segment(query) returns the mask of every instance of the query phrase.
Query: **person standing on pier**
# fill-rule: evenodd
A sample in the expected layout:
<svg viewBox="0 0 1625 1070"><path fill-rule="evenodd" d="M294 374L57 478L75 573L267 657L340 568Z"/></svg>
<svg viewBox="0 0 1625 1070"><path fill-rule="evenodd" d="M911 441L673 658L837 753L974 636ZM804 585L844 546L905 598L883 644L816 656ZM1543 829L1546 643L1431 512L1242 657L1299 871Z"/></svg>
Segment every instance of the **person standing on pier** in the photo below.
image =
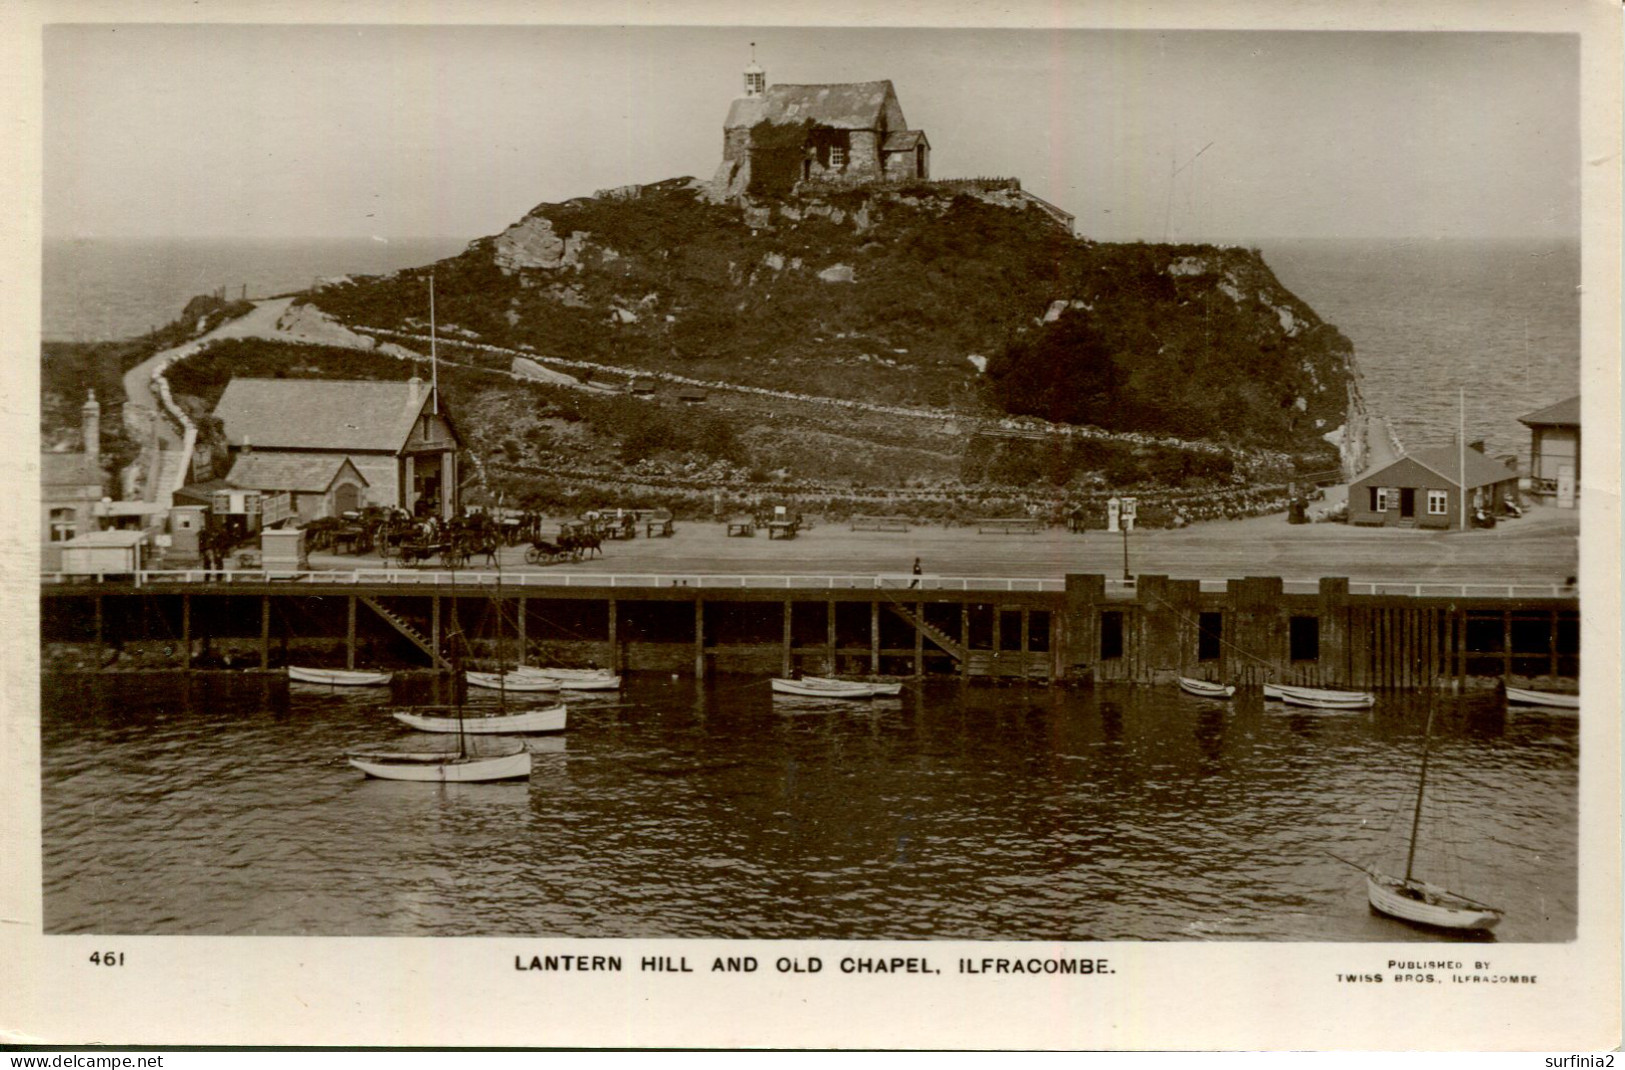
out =
<svg viewBox="0 0 1625 1070"><path fill-rule="evenodd" d="M912 568L912 579L910 585L910 589L914 589L919 587L922 568L920 557L915 557Z"/></svg>

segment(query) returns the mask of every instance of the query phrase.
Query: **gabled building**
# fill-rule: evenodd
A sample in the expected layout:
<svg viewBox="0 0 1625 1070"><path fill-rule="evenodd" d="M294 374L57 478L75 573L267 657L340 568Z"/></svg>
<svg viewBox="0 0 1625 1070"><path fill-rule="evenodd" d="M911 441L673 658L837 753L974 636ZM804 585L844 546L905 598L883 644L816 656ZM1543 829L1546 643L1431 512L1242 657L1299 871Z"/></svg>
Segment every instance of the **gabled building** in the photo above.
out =
<svg viewBox="0 0 1625 1070"><path fill-rule="evenodd" d="M732 102L725 124L723 160L714 185L735 195L748 187L754 150L754 129L764 121L779 126L805 126L805 136L795 148L799 179L849 184L877 181L929 180L931 146L923 130L910 129L890 80L853 83L768 86L765 71L753 61L745 68L743 94Z"/></svg>
<svg viewBox="0 0 1625 1070"><path fill-rule="evenodd" d="M226 480L230 486L248 491L256 491L268 499L286 493L288 513L301 525L316 519L338 516L344 512L359 510L366 504L369 483L349 457L330 454L273 454L255 451L238 454Z"/></svg>
<svg viewBox="0 0 1625 1070"><path fill-rule="evenodd" d="M1517 472L1472 447L1460 452L1455 445L1416 451L1368 473L1349 485L1348 521L1355 525L1413 527L1452 530L1461 528L1464 487L1468 525L1479 508L1495 516L1503 513L1505 501L1517 501Z"/></svg>
<svg viewBox="0 0 1625 1070"><path fill-rule="evenodd" d="M100 407L92 390L81 410L82 420L83 450L41 453L41 517L42 568L53 572L61 567L61 545L81 535L98 531L95 511L105 494L105 477L99 461Z"/></svg>
<svg viewBox="0 0 1625 1070"><path fill-rule="evenodd" d="M1533 493L1558 496L1560 505L1570 505L1579 496L1581 452L1580 429L1580 398L1577 396L1520 417L1520 422L1531 428L1531 447L1530 488ZM1566 503L1562 491L1566 485L1569 491Z"/></svg>
<svg viewBox="0 0 1625 1070"><path fill-rule="evenodd" d="M367 504L404 508L414 514L453 515L458 509L460 434L434 392L415 376L409 381L348 381L305 379L232 379L216 407L233 460L231 484L238 485L237 475L257 482L294 480L311 489L274 488L303 495L330 496L337 512ZM239 473L237 465L245 454L256 459ZM341 459L348 459L355 478L347 477Z"/></svg>

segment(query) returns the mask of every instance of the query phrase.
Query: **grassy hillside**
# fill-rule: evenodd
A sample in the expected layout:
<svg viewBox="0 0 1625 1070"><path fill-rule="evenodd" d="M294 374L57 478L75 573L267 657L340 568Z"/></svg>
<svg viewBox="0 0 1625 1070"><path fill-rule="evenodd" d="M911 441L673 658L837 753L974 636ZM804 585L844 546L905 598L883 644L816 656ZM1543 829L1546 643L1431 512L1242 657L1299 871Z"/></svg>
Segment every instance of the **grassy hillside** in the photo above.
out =
<svg viewBox="0 0 1625 1070"><path fill-rule="evenodd" d="M684 179L626 193L539 206L503 234L474 242L464 254L433 266L439 323L447 335L552 355L827 396L946 408L979 415L1022 414L1125 431L1146 431L1313 452L1321 434L1342 423L1350 344L1280 285L1255 251L1205 246L1108 245L1073 239L1043 215L989 195L930 186L838 193L745 207L710 204ZM427 330L427 267L323 290L310 300L345 322L382 328Z"/></svg>

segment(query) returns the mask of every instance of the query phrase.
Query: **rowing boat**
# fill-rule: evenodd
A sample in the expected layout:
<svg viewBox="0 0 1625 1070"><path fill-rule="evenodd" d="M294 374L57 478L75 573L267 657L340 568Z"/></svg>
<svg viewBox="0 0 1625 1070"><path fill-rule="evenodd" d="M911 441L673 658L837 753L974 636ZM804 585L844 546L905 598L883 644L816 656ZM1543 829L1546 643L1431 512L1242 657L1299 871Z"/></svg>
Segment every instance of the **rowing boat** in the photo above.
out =
<svg viewBox="0 0 1625 1070"><path fill-rule="evenodd" d="M839 698L873 698L877 693L875 685L819 678L786 679L777 677L770 682L773 693L806 697Z"/></svg>
<svg viewBox="0 0 1625 1070"><path fill-rule="evenodd" d="M1178 686L1187 693L1200 697L1215 699L1228 699L1234 695L1236 688L1232 685L1225 685L1213 682L1178 676Z"/></svg>
<svg viewBox="0 0 1625 1070"><path fill-rule="evenodd" d="M1300 687L1288 685L1264 684L1264 697L1268 700L1282 701L1290 705L1310 708L1356 710L1369 708L1375 704L1375 697L1372 693Z"/></svg>
<svg viewBox="0 0 1625 1070"><path fill-rule="evenodd" d="M1542 691L1505 686L1506 700L1509 705L1534 706L1561 709L1579 710L1579 694Z"/></svg>
<svg viewBox="0 0 1625 1070"><path fill-rule="evenodd" d="M290 681L331 686L378 686L387 685L393 676L391 672L325 669L296 666L289 666L287 671Z"/></svg>
<svg viewBox="0 0 1625 1070"><path fill-rule="evenodd" d="M896 681L851 681L830 677L804 677L800 678L805 682L824 683L838 685L857 686L870 688L875 697L893 697L901 694L903 683Z"/></svg>
<svg viewBox="0 0 1625 1070"><path fill-rule="evenodd" d="M532 693L555 692L561 689L560 683L550 678L514 673L484 673L470 670L464 673L469 685L474 687L515 693L524 692Z"/></svg>
<svg viewBox="0 0 1625 1070"><path fill-rule="evenodd" d="M567 724L567 706L561 703L555 706L485 715L470 715L466 709L461 717L438 715L403 709L393 711L393 717L419 731L442 733L462 732L481 735L538 733L564 731ZM419 709L432 710L438 707L423 707Z"/></svg>

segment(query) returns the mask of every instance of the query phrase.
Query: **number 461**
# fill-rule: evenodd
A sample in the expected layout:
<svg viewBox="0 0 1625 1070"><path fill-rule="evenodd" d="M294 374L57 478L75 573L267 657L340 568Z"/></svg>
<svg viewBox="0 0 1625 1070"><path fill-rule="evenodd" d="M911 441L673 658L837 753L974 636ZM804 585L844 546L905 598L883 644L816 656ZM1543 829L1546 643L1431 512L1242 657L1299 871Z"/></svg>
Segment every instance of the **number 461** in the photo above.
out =
<svg viewBox="0 0 1625 1070"><path fill-rule="evenodd" d="M96 951L89 956L89 962L94 965L111 966L122 966L124 962L124 952L106 952Z"/></svg>

